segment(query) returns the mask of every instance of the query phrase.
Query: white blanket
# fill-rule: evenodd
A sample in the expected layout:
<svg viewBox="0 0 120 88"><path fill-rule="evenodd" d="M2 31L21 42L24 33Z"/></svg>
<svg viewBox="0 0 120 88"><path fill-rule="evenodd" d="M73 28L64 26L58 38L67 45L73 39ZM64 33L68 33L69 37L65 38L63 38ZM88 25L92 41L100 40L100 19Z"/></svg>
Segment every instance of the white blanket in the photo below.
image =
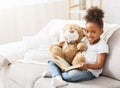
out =
<svg viewBox="0 0 120 88"><path fill-rule="evenodd" d="M43 61L45 60L41 61L43 60L38 60L26 59L21 59L15 62L20 63L27 63L34 64L38 64L47 65L47 62L49 61Z"/></svg>

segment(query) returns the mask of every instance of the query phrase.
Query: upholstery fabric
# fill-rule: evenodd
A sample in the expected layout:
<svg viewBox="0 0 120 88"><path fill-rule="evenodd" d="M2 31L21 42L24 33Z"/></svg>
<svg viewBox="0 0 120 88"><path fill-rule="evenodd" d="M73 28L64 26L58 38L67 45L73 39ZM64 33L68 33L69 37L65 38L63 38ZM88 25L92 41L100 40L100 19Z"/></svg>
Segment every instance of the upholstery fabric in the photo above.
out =
<svg viewBox="0 0 120 88"><path fill-rule="evenodd" d="M67 86L61 87L59 88L120 88L120 82L113 79L102 76L98 78L90 81L86 81L82 82L74 83L69 82ZM49 78L42 78L38 79L35 83L34 88L48 88L49 85L49 88L52 88L51 83L50 85L51 79Z"/></svg>
<svg viewBox="0 0 120 88"><path fill-rule="evenodd" d="M104 67L103 74L104 75L114 78L120 80L120 68L119 64L120 60L120 47L119 49L120 43L120 35L119 37L120 33L120 30L119 30L115 32L109 40L108 43L110 47L108 48L110 48L110 52L106 60L106 63Z"/></svg>
<svg viewBox="0 0 120 88"><path fill-rule="evenodd" d="M23 88L48 88L49 85L49 88L52 88L51 83L51 78L45 78L41 77L41 73L47 69L47 66L45 65L25 64L27 63L23 64L25 63L14 63L16 64L12 64L9 75L10 83L8 84L13 83L11 84L12 87L12 84L15 86L15 85L20 87ZM90 81L86 81L82 82L74 83L69 82L69 85L64 87L60 87L63 88L119 88L120 86L120 82L116 80L111 78L111 77L100 76L100 77ZM20 69L17 69L18 68Z"/></svg>
<svg viewBox="0 0 120 88"><path fill-rule="evenodd" d="M48 66L41 64L43 65L38 64L34 64L24 63L14 63L16 64L12 64L10 67L9 72L9 76L8 74L9 78L10 79L15 82L19 85L20 85L24 88L34 88L32 87L35 81L41 77L41 73L48 68L46 67Z"/></svg>

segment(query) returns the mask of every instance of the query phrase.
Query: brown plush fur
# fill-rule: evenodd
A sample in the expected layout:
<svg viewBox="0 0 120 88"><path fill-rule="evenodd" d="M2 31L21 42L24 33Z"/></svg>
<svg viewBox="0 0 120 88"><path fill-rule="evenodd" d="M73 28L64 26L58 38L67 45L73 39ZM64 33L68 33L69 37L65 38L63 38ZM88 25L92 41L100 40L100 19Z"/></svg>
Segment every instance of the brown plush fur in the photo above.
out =
<svg viewBox="0 0 120 88"><path fill-rule="evenodd" d="M82 41L81 41L84 36L84 32L82 31L85 29L76 24L68 24L66 25L65 26L63 30L64 30L64 34L65 32L65 31L69 30L70 32L70 29L76 30L78 32L79 36L79 38L77 40L68 42L67 44L67 48L65 48L65 41L59 42L56 44L52 44L50 47L50 51L53 59L57 59L57 56L59 56L65 59L69 64L73 65L78 64L82 61L84 62L85 60L84 56L81 54L81 52L86 50L87 48L84 42Z"/></svg>

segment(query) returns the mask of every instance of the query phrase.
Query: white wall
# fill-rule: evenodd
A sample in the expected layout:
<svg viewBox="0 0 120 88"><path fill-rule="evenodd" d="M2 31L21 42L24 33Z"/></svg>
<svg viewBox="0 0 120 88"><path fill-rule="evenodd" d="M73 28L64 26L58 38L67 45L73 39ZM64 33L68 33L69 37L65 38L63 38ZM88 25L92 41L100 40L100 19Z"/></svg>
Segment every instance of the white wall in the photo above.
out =
<svg viewBox="0 0 120 88"><path fill-rule="evenodd" d="M10 1L16 1L14 2L9 2L9 3L4 1L2 4L0 0L0 44L7 43L7 42L11 42L19 40L23 39L22 38L22 36L34 35L35 34L45 25L51 20L56 18L67 19L68 17L68 9L67 4L68 4L67 0L16 0L7 0ZM25 1L24 3L22 2ZM28 1L29 3L26 2ZM38 2L35 2L36 1Z"/></svg>
<svg viewBox="0 0 120 88"><path fill-rule="evenodd" d="M6 0L0 0L0 44L1 44L14 41L21 40L22 38L22 36L30 35L34 35L35 34L46 24L52 19L57 18L68 19L68 0L8 0L9 2L6 2ZM116 23L120 24L120 5L119 7L120 0L102 0L103 2L103 9L105 12L105 21L111 23ZM44 1L44 4L46 5L40 5L40 3L39 1ZM11 2L9 1L14 1L14 3L9 3ZM31 2L36 1L34 4ZM46 1L50 2L45 4ZM1 1L4 1L4 3L1 3ZM24 3L20 3L24 1L26 2ZM27 3L27 1L30 1L30 3ZM17 4L15 4L16 1ZM54 3L54 4L51 3L55 2ZM42 8L42 12L41 10ZM21 2L18 2L19 1Z"/></svg>
<svg viewBox="0 0 120 88"><path fill-rule="evenodd" d="M120 0L102 0L103 2L103 8L105 12L105 21L111 23L115 23L120 24Z"/></svg>

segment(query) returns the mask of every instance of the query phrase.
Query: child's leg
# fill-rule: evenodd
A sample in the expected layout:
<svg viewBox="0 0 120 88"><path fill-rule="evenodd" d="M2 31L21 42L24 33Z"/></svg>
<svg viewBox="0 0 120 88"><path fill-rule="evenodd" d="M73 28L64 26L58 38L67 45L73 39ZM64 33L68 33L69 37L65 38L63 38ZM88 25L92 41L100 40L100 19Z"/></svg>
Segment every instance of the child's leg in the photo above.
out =
<svg viewBox="0 0 120 88"><path fill-rule="evenodd" d="M86 80L90 80L95 78L95 76L93 76L91 72L86 70L87 71L74 70L70 70L70 71L62 73L62 76L64 80L71 82L77 82Z"/></svg>
<svg viewBox="0 0 120 88"><path fill-rule="evenodd" d="M46 70L42 73L42 77L47 77L51 76L54 77L58 75L60 75L61 72L59 67L52 61L48 61L48 70Z"/></svg>
<svg viewBox="0 0 120 88"><path fill-rule="evenodd" d="M48 68L53 78L52 79L52 83L51 81L52 86L56 87L63 86L67 85L67 82L64 81L61 76L62 71L61 70L54 62L50 61L48 63Z"/></svg>
<svg viewBox="0 0 120 88"><path fill-rule="evenodd" d="M53 78L54 77L58 75L61 75L61 70L53 61L49 61L48 64L48 68Z"/></svg>

